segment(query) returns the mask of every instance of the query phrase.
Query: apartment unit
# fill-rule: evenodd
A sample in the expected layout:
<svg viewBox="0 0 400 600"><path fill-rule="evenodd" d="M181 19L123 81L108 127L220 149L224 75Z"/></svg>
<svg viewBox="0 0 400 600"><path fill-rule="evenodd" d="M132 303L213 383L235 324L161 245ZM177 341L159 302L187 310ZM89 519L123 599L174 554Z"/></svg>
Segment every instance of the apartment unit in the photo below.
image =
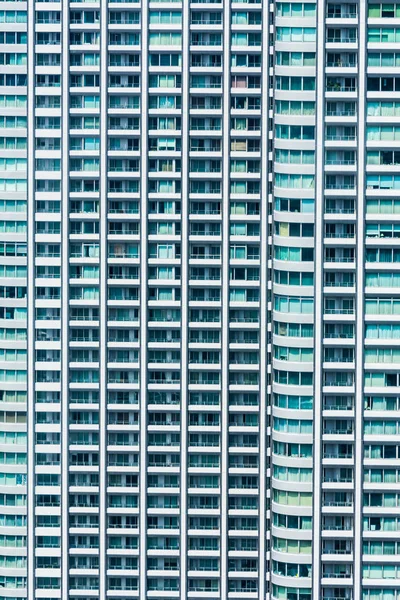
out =
<svg viewBox="0 0 400 600"><path fill-rule="evenodd" d="M400 240L400 4L351 2L237 0L9 1L0 4L0 600L112 599L253 600L400 600L400 450Z"/></svg>

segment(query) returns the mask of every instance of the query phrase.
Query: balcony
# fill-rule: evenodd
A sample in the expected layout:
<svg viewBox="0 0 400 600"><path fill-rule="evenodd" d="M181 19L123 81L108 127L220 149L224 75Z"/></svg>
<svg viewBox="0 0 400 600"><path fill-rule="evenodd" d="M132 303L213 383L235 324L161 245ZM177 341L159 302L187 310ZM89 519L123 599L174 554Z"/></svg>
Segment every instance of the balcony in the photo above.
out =
<svg viewBox="0 0 400 600"><path fill-rule="evenodd" d="M356 44L358 40L357 37L356 29L350 30L345 29L341 30L334 30L328 29L326 37L326 44Z"/></svg>
<svg viewBox="0 0 400 600"><path fill-rule="evenodd" d="M324 387L350 387L354 385L354 381L353 377L345 377L329 378L327 376L323 383ZM351 431L337 431L341 434L346 433L351 433ZM335 433L333 432L327 431L324 433ZM331 373L327 373L327 375L329 374Z"/></svg>
<svg viewBox="0 0 400 600"><path fill-rule="evenodd" d="M331 108L326 111L326 115L328 116L341 117L352 117L356 116L356 109L354 108L343 109L337 108Z"/></svg>
<svg viewBox="0 0 400 600"><path fill-rule="evenodd" d="M327 54L326 67L341 69L342 68L357 68L357 60L355 55L350 55L344 56L332 54Z"/></svg>
<svg viewBox="0 0 400 600"><path fill-rule="evenodd" d="M338 92L357 92L357 83L355 78L327 78L325 90L327 93Z"/></svg>
<svg viewBox="0 0 400 600"><path fill-rule="evenodd" d="M357 8L358 8L357 4L347 4L328 4L326 11L326 19L353 19L357 18L358 12Z"/></svg>
<svg viewBox="0 0 400 600"><path fill-rule="evenodd" d="M323 435L350 435L354 433L354 427L352 426L348 426L346 427L329 427L324 428L323 433ZM348 456L342 456L342 458L351 458L352 454ZM339 457L338 453L335 457Z"/></svg>
<svg viewBox="0 0 400 600"><path fill-rule="evenodd" d="M352 591L348 588L344 588L342 591L342 588L337 589L333 588L335 589L329 589L325 594L323 591L323 595L321 599L322 600L353 600L353 596Z"/></svg>
<svg viewBox="0 0 400 600"><path fill-rule="evenodd" d="M330 411L348 411L353 410L354 406L352 398L350 398L339 396L326 396L324 399L323 410Z"/></svg>

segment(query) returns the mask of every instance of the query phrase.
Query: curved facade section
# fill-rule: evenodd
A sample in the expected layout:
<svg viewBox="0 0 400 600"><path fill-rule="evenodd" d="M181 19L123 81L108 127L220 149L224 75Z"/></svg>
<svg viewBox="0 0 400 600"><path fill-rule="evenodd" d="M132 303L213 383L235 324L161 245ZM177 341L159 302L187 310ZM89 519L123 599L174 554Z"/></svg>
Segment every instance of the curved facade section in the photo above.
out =
<svg viewBox="0 0 400 600"><path fill-rule="evenodd" d="M281 2L276 5L275 20L274 135L273 242L272 253L273 293L272 370L271 525L271 563L272 599L312 598L312 525L313 457L313 380L314 244L315 161L316 15L316 4L312 2L299 3Z"/></svg>

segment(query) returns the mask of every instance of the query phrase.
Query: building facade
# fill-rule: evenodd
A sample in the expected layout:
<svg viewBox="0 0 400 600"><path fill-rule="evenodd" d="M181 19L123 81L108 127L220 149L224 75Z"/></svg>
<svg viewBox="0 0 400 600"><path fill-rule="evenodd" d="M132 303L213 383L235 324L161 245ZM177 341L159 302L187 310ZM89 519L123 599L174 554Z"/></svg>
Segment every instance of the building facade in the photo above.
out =
<svg viewBox="0 0 400 600"><path fill-rule="evenodd" d="M400 443L400 269L400 4L341 1L173 0L50 2L0 1L0 600L112 599L307 600L400 600Z"/></svg>

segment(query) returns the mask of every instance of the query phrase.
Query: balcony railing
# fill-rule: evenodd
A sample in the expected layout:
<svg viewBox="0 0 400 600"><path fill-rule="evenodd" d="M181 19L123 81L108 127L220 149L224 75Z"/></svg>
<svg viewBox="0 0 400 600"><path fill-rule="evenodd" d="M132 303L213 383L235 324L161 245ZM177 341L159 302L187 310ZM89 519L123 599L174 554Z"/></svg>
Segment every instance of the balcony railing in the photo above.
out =
<svg viewBox="0 0 400 600"><path fill-rule="evenodd" d="M336 36L327 36L326 41L326 43L356 43L357 41L357 37L353 36L340 37L340 38Z"/></svg>
<svg viewBox="0 0 400 600"><path fill-rule="evenodd" d="M337 60L333 61L327 61L326 64L327 67L357 67L357 63L355 61L345 60Z"/></svg>
<svg viewBox="0 0 400 600"><path fill-rule="evenodd" d="M327 116L355 116L356 114L356 110L354 109L348 109L346 110L338 110L334 111L332 110L328 110L326 113Z"/></svg>

